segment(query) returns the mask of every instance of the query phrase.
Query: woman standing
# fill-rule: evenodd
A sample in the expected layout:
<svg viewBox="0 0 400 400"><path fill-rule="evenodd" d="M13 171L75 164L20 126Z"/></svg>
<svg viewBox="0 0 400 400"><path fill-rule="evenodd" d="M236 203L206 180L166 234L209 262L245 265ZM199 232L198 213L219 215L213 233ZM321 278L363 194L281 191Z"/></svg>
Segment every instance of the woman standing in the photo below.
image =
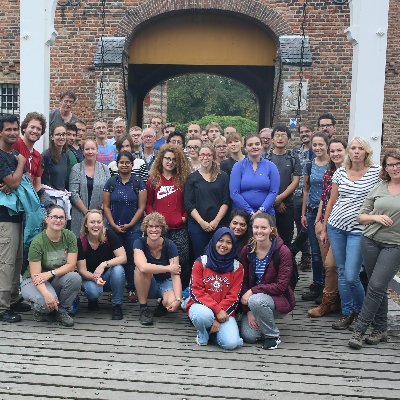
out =
<svg viewBox="0 0 400 400"><path fill-rule="evenodd" d="M200 169L192 173L189 177L186 184L184 193L185 207L189 215L188 229L193 248L194 257L197 258L202 255L215 230L221 225L226 223L226 215L230 204L229 193L229 179L225 172L220 172L219 167L215 160L215 150L213 145L207 144L203 144L199 151L199 156L201 164Z"/></svg>
<svg viewBox="0 0 400 400"><path fill-rule="evenodd" d="M264 212L274 216L275 213L273 205L279 190L280 180L278 169L271 161L262 158L262 147L260 138L258 134L248 134L244 142L248 157L238 162L233 166L230 178L230 195L233 202L233 208L242 209L253 217L256 214Z"/></svg>
<svg viewBox="0 0 400 400"><path fill-rule="evenodd" d="M295 303L294 293L290 283L293 268L291 252L278 235L273 217L264 213L259 213L254 217L252 226L253 237L249 245L243 248L240 258L244 268L244 276L241 301L244 314L241 323L241 333L245 342L254 343L260 339L264 340L262 348L267 349L276 349L281 342L279 330L275 323L275 317L279 314L286 314L293 310Z"/></svg>
<svg viewBox="0 0 400 400"><path fill-rule="evenodd" d="M244 246L246 246L251 236L250 217L244 210L236 209L231 212L230 216L230 220L229 227L234 234L236 239L237 257L239 257Z"/></svg>
<svg viewBox="0 0 400 400"><path fill-rule="evenodd" d="M315 300L322 295L324 284L324 273L323 262L318 240L315 231L315 225L322 192L322 185L324 173L328 168L329 163L328 146L328 138L324 133L316 132L311 141L311 147L316 157L311 161L305 164L303 172L304 177L303 196L302 214L301 221L304 228L307 229L311 250L313 281L309 288L309 291L302 294L302 299L306 301Z"/></svg>
<svg viewBox="0 0 400 400"><path fill-rule="evenodd" d="M132 251L135 240L141 236L140 227L146 204L147 195L146 188L144 181L132 173L132 169L134 158L130 152L119 152L117 158L118 174L110 178L106 183L103 190L103 205L104 213L109 225L119 237L122 241L127 255L127 264L124 265L128 292L128 299L133 302L138 300L134 291L134 278L133 274L134 268Z"/></svg>
<svg viewBox="0 0 400 400"><path fill-rule="evenodd" d="M29 269L26 274L26 278L21 284L21 292L25 300L33 303L34 320L40 322L48 322L47 314L55 312L57 321L64 326L70 327L74 325L74 320L67 314L81 287L81 279L78 273L74 272L77 260L77 241L75 235L70 231L64 228L66 221L65 210L57 205L52 205L47 210L45 221L46 226L44 230L35 237L30 245L28 257L29 261Z"/></svg>
<svg viewBox="0 0 400 400"><path fill-rule="evenodd" d="M328 314L340 311L340 300L338 294L338 280L337 269L335 264L331 247L328 240L324 242L320 241L320 236L322 229L322 225L324 220L326 207L329 200L332 184L332 178L334 173L342 164L344 160L346 145L344 142L338 139L332 139L329 143L328 150L330 158L329 168L324 172L322 187L322 193L317 215L315 225L315 232L320 248L323 263L325 271L325 285L321 304L317 307L312 308L308 310L309 317L321 317Z"/></svg>
<svg viewBox="0 0 400 400"><path fill-rule="evenodd" d="M232 231L228 228L219 228L214 234L207 248L206 254L197 259L194 264L190 286L190 297L187 303L186 308L190 319L197 330L197 336L196 341L198 345L207 345L210 337L214 336L218 345L227 350L231 350L243 346L243 341L240 336L238 326L234 315L239 302L239 296L243 279L243 267L236 259L236 240Z"/></svg>
<svg viewBox="0 0 400 400"><path fill-rule="evenodd" d="M372 332L364 339L367 344L375 345L382 341L387 341L387 320L388 304L387 289L389 283L400 268L400 153L396 151L389 151L382 160L381 182L377 184L367 196L360 211L359 222L366 225L361 243L362 258L369 280L367 292L361 311L355 324L353 335L348 344L353 348L358 349L362 347L363 338L369 326L372 325Z"/></svg>
<svg viewBox="0 0 400 400"><path fill-rule="evenodd" d="M100 210L93 209L87 212L83 222L81 235L78 240L78 261L77 263L78 271L82 278L82 283L83 289L88 300L88 306L89 310L94 310L98 309L98 300L104 291L111 291L112 295L112 320L119 320L123 319L122 305L125 280L125 274L123 266L127 261L126 253L121 241L112 229L105 229L103 216Z"/></svg>
<svg viewBox="0 0 400 400"><path fill-rule="evenodd" d="M71 229L78 238L84 217L89 209L102 209L102 194L105 183L111 177L107 167L102 163L96 161L97 151L97 142L91 139L84 141L82 145L84 160L73 167L71 171L70 180L70 185L72 207L71 222Z"/></svg>
<svg viewBox="0 0 400 400"><path fill-rule="evenodd" d="M367 195L379 180L380 166L372 164L372 150L367 140L360 137L354 137L347 147L344 165L337 170L332 179L333 183L330 198L326 210L321 239L325 241L327 231L338 270L338 284L341 301L342 315L340 319L332 324L333 329L348 329L360 311L364 300L365 293L359 277L362 264L361 248L362 226L358 221L358 214Z"/></svg>
<svg viewBox="0 0 400 400"><path fill-rule="evenodd" d="M190 168L189 163L182 150L177 146L166 144L160 148L155 161L150 172L150 177L146 185L147 191L147 196L146 215L156 211L163 215L166 220L168 226L167 237L173 241L178 248L180 262L182 270L181 275L182 284L185 289L188 286L191 273L191 269L189 257L189 237L186 227L187 217L187 213L184 207L184 187L187 179L190 173Z"/></svg>
<svg viewBox="0 0 400 400"><path fill-rule="evenodd" d="M202 141L199 137L195 136L187 140L187 142L186 149L189 160L191 167L191 171L195 171L199 169L201 165L199 158L199 151L202 145Z"/></svg>

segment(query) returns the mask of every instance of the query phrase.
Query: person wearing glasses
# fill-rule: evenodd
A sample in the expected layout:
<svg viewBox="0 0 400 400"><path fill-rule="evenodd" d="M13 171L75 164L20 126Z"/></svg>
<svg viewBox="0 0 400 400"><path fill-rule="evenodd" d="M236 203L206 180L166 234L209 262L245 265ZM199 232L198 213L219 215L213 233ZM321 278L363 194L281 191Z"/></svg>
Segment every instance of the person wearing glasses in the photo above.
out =
<svg viewBox="0 0 400 400"><path fill-rule="evenodd" d="M181 278L184 289L188 286L191 272L191 267L189 257L189 236L186 228L187 218L187 213L184 206L184 188L188 177L190 173L190 168L188 160L179 146L167 144L160 148L157 158L150 172L150 177L146 184L147 194L146 215L155 212L159 212L166 220L168 228L165 236L174 241L178 249L182 271ZM167 312L160 306L162 311Z"/></svg>
<svg viewBox="0 0 400 400"><path fill-rule="evenodd" d="M199 151L202 145L202 141L199 136L193 136L187 140L186 150L191 168L192 172L197 170L199 169L201 165L199 157Z"/></svg>
<svg viewBox="0 0 400 400"><path fill-rule="evenodd" d="M160 115L156 115L151 118L150 123L150 127L155 130L156 136L154 145L154 149L157 150L164 144L166 143L166 139L163 134L163 119Z"/></svg>
<svg viewBox="0 0 400 400"><path fill-rule="evenodd" d="M226 160L227 159L228 151L228 147L226 143L226 139L224 136L220 136L213 142L216 152L216 161L218 165L220 165L222 161Z"/></svg>
<svg viewBox="0 0 400 400"><path fill-rule="evenodd" d="M32 303L34 313L33 317L36 322L48 322L52 316L63 326L70 327L74 325L74 319L68 315L68 311L81 289L81 276L75 271L77 260L77 240L75 235L65 227L66 217L64 209L57 205L52 205L46 210L45 229L34 238L30 246L28 255L29 263L29 268L24 275L24 279L21 284L21 292L24 299Z"/></svg>
<svg viewBox="0 0 400 400"><path fill-rule="evenodd" d="M358 349L362 347L363 339L369 326L372 325L372 332L365 338L365 342L370 345L376 345L381 342L388 340L387 334L388 320L388 304L387 289L390 282L399 270L400 250L400 151L388 151L382 161L382 168L380 174L382 180L368 194L361 208L358 221L365 226L361 243L361 249L363 261L369 281L366 296L363 303L361 311L355 324L353 335L348 344L352 348Z"/></svg>
<svg viewBox="0 0 400 400"><path fill-rule="evenodd" d="M259 135L261 140L262 146L262 154L264 155L268 154L269 151L271 147L272 142L272 138L271 133L272 135L272 129L270 128L264 128L260 130Z"/></svg>
<svg viewBox="0 0 400 400"><path fill-rule="evenodd" d="M103 211L109 225L119 237L122 241L127 255L127 263L124 267L128 293L128 298L131 302L135 302L137 298L135 293L133 273L134 267L132 250L134 241L141 236L140 227L145 209L147 197L147 193L145 184L143 180L132 172L132 168L134 160L133 155L129 152L123 152L118 153L117 158L118 174L110 178L106 183L103 190Z"/></svg>
<svg viewBox="0 0 400 400"><path fill-rule="evenodd" d="M171 144L179 147L183 150L185 147L185 137L183 133L175 131L174 131L170 133L166 140L167 145L168 144Z"/></svg>
<svg viewBox="0 0 400 400"><path fill-rule="evenodd" d="M318 119L318 130L321 132L325 133L328 137L330 140L336 133L336 120L332 114L330 113L323 113Z"/></svg>
<svg viewBox="0 0 400 400"><path fill-rule="evenodd" d="M189 214L188 229L192 244L194 258L201 256L206 246L211 239L214 232L218 227L227 225L227 213L230 205L229 190L229 179L225 172L221 172L216 160L216 155L214 146L210 144L203 144L199 150L200 168L189 176L185 188L184 197L186 210Z"/></svg>

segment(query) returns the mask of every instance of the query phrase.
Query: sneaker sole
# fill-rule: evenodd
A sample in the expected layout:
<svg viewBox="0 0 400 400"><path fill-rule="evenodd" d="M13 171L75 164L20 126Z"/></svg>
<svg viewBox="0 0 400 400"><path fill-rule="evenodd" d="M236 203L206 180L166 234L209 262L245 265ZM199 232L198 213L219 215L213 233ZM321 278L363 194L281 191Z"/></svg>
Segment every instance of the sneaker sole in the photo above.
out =
<svg viewBox="0 0 400 400"><path fill-rule="evenodd" d="M279 345L281 342L281 340L278 340L276 343L276 345L270 347L266 347L262 346L263 349L268 350L273 349L277 349Z"/></svg>

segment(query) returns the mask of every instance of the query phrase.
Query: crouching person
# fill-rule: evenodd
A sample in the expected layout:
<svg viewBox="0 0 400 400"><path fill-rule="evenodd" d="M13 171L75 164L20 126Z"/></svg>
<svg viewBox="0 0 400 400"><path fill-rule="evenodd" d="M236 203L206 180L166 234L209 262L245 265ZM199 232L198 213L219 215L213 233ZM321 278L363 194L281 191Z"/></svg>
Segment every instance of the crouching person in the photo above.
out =
<svg viewBox="0 0 400 400"><path fill-rule="evenodd" d="M78 271L82 278L82 282L83 290L88 300L88 306L89 310L98 310L98 300L101 296L103 291L112 293L112 320L119 320L123 319L122 305L125 281L125 273L123 265L127 262L126 253L121 240L112 229L105 229L103 216L101 211L94 209L87 212L84 219L82 227L81 235L78 240L78 261L77 263Z"/></svg>
<svg viewBox="0 0 400 400"><path fill-rule="evenodd" d="M248 245L243 248L240 258L244 268L244 276L241 301L243 312L243 317L241 323L241 333L245 342L254 343L259 340L263 340L263 349L276 349L281 342L279 330L275 323L275 316L288 313L295 307L295 300L293 290L290 284L293 269L291 252L278 235L274 221L270 215L259 213L254 217L252 226L253 236Z"/></svg>
<svg viewBox="0 0 400 400"><path fill-rule="evenodd" d="M236 259L236 237L229 228L218 228L207 247L206 254L198 258L194 263L190 285L190 297L186 306L190 318L197 331L196 341L198 345L207 345L210 338L223 348L230 351L243 345L243 341L239 334L239 330L235 317L235 311L239 303L239 296L243 278L243 267Z"/></svg>
<svg viewBox="0 0 400 400"><path fill-rule="evenodd" d="M179 260L177 247L173 241L162 236L167 230L167 226L165 218L159 212L154 212L147 215L143 220L141 230L147 236L137 239L134 243L134 262L135 266L134 277L135 285L140 306L140 323L143 325L153 325L153 312L148 308L147 299L161 299L154 313L154 316L161 316L168 312L174 312L178 310L181 304L182 288L180 277L181 268L179 264Z"/></svg>
<svg viewBox="0 0 400 400"><path fill-rule="evenodd" d="M77 259L77 241L73 232L65 229L66 217L64 209L57 205L52 205L47 209L45 221L45 229L34 238L30 246L28 256L29 268L21 285L21 291L24 299L31 302L34 313L34 321L44 322L49 320L47 314L55 312L56 320L62 325L69 327L74 326L74 320L67 314L81 287L81 278L75 270Z"/></svg>

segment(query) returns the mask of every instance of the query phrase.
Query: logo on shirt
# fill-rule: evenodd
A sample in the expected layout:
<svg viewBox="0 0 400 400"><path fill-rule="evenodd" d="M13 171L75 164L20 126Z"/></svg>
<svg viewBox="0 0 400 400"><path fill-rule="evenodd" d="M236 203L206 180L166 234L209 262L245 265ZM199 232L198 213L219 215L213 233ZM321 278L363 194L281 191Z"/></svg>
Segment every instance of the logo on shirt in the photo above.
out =
<svg viewBox="0 0 400 400"><path fill-rule="evenodd" d="M157 199L159 200L171 195L177 191L177 189L173 186L161 186L158 192L157 193Z"/></svg>

